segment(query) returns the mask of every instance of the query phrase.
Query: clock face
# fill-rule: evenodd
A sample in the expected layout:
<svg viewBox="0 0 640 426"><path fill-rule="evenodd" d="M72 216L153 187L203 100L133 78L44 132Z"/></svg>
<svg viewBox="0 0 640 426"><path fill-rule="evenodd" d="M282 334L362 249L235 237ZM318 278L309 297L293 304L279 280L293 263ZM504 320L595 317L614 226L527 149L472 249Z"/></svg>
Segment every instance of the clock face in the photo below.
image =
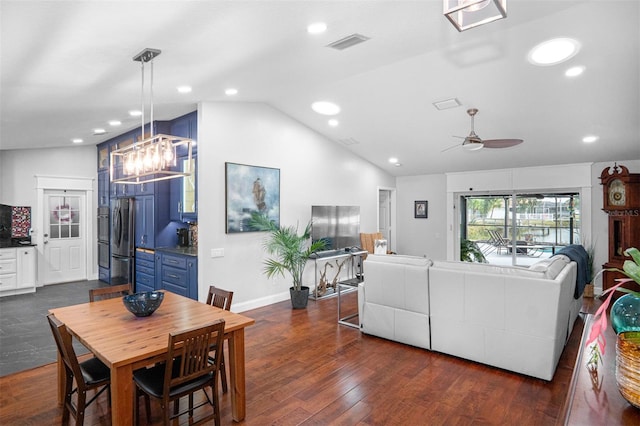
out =
<svg viewBox="0 0 640 426"><path fill-rule="evenodd" d="M609 204L613 206L623 206L626 204L626 200L625 187L622 181L615 179L609 187Z"/></svg>

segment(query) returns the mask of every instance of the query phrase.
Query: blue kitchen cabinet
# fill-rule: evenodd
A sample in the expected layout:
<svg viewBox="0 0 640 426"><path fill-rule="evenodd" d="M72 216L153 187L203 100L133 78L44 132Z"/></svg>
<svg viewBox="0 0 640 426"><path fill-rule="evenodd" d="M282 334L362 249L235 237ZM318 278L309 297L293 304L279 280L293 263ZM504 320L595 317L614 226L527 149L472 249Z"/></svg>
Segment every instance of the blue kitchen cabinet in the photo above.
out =
<svg viewBox="0 0 640 426"><path fill-rule="evenodd" d="M156 278L159 283L158 288L167 290L198 301L197 266L197 257L189 255L185 255L160 251L159 259L160 263L159 274Z"/></svg>
<svg viewBox="0 0 640 426"><path fill-rule="evenodd" d="M109 191L109 170L99 170L98 173L98 206L109 206L109 198L110 200Z"/></svg>
<svg viewBox="0 0 640 426"><path fill-rule="evenodd" d="M154 251L140 248L136 249L135 266L135 292L155 291L155 255Z"/></svg>
<svg viewBox="0 0 640 426"><path fill-rule="evenodd" d="M175 221L188 222L197 222L197 175L196 171L197 165L197 156L192 156L190 168L193 173L189 176L171 180L170 187L170 219ZM184 172L189 166L187 157L179 157L177 169Z"/></svg>
<svg viewBox="0 0 640 426"><path fill-rule="evenodd" d="M151 195L136 197L135 202L135 246L139 248L155 248L155 232L156 228L155 213L155 197Z"/></svg>

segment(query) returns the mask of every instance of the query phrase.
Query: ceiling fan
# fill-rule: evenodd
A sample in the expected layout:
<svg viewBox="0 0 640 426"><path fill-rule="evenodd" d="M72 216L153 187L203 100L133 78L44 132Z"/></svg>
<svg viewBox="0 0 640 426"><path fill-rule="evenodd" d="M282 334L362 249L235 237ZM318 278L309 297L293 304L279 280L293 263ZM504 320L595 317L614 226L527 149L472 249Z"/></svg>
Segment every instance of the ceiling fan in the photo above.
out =
<svg viewBox="0 0 640 426"><path fill-rule="evenodd" d="M457 144L441 151L444 152L457 147L462 146L462 148L469 151L473 151L485 148L490 148L494 149L511 147L519 144L524 141L521 139L497 139L483 140L474 132L474 118L478 111L475 107L467 110L467 112L471 118L471 132L467 137L455 136L464 139L462 145Z"/></svg>

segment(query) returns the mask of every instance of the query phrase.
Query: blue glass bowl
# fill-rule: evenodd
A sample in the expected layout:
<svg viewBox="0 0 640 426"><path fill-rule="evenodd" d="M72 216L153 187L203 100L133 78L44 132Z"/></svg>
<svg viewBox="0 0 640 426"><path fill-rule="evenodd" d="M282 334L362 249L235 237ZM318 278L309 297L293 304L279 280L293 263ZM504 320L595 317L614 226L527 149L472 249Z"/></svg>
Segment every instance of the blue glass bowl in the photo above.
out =
<svg viewBox="0 0 640 426"><path fill-rule="evenodd" d="M152 291L144 292L123 296L123 302L125 306L130 312L139 317L143 317L150 316L162 303L164 296L164 292Z"/></svg>

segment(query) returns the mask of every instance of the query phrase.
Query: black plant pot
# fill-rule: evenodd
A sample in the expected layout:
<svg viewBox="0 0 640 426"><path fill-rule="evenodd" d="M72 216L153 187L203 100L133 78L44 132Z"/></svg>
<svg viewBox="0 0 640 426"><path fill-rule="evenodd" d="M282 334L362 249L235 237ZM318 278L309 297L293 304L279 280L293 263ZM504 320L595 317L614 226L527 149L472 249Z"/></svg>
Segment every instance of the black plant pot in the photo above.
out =
<svg viewBox="0 0 640 426"><path fill-rule="evenodd" d="M309 287L303 286L302 285L301 290L296 290L292 287L290 287L290 296L293 309L303 309L307 307L308 300L309 296Z"/></svg>

